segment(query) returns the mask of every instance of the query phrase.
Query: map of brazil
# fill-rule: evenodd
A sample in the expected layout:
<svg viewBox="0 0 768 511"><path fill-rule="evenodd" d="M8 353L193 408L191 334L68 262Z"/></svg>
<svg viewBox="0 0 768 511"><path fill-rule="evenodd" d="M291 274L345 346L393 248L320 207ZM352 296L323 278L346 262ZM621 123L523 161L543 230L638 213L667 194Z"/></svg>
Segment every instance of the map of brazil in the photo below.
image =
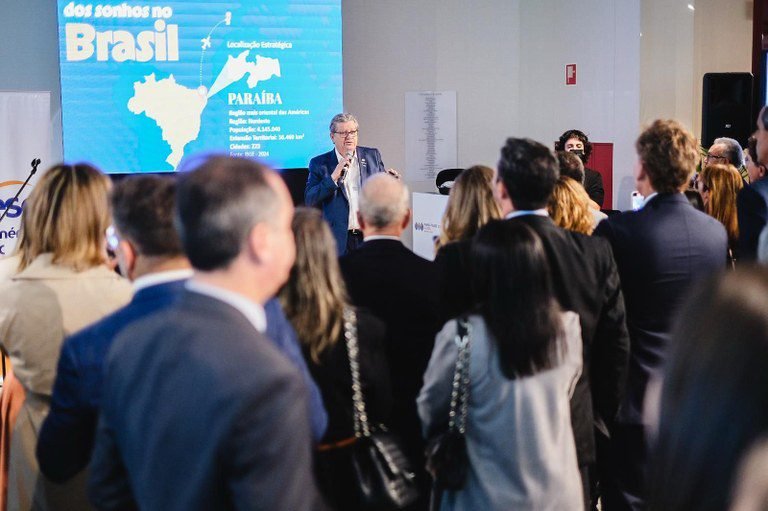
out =
<svg viewBox="0 0 768 511"><path fill-rule="evenodd" d="M278 59L256 55L254 61L248 61L250 50L245 50L236 57L230 56L209 90L203 86L193 89L178 84L172 74L167 78L157 80L154 74L144 77L143 81L134 82L134 94L129 100L127 106L129 111L138 115L145 115L156 122L161 130L163 140L169 144L171 151L165 161L175 169L184 156L184 149L187 144L197 138L200 132L202 114L210 98L227 87L241 80L248 74L247 84L249 88L254 88L262 81L268 80L273 77L280 77L280 65Z"/></svg>
<svg viewBox="0 0 768 511"><path fill-rule="evenodd" d="M274 169L304 168L313 156L328 149L327 121L343 109L343 93L341 0L134 0L115 4L77 0L57 0L61 81L62 144L66 161L87 161L109 174L159 173L179 171L194 154L215 154L255 159Z"/></svg>

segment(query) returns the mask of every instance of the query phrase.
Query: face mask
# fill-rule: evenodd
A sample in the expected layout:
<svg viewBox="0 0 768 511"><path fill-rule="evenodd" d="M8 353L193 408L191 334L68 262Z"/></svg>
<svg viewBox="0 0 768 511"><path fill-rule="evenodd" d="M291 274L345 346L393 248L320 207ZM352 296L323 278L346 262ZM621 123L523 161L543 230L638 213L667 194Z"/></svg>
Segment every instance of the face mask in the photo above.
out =
<svg viewBox="0 0 768 511"><path fill-rule="evenodd" d="M585 155L584 150L578 149L573 149L575 150L571 150L570 152L577 155L584 163L585 161Z"/></svg>

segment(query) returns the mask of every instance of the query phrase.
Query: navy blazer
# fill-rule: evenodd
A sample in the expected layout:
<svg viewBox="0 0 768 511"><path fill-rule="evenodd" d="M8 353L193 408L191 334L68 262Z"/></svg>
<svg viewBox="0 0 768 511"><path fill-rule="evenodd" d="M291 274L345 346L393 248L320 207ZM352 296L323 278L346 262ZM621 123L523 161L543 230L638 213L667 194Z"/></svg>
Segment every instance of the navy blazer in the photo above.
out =
<svg viewBox="0 0 768 511"><path fill-rule="evenodd" d="M326 153L315 157L310 161L308 179L305 190L305 205L319 207L330 226L336 241L338 253L343 254L346 250L346 245L349 217L349 202L343 187L339 187L330 177L339 162L334 149ZM379 172L384 172L385 168L380 153L378 149L358 146L356 152L359 161L361 184L371 176Z"/></svg>
<svg viewBox="0 0 768 511"><path fill-rule="evenodd" d="M142 288L138 291L128 305L66 339L62 348L52 395L50 411L40 431L36 453L41 471L52 481L59 482L68 480L86 467L91 458L103 383L103 365L110 347L119 333L129 324L171 306L183 291L186 279ZM310 415L315 439L319 440L326 430L327 417L319 390L309 373L301 352L295 332L285 316L277 299L272 299L264 306L267 319L267 335L283 353L301 370L310 393Z"/></svg>
<svg viewBox="0 0 768 511"><path fill-rule="evenodd" d="M240 311L218 299L186 290L171 308L128 325L116 338L105 363L102 411L93 452L89 497L99 510L128 509L187 511L218 509L288 509L302 511L316 508L320 503L311 472L311 438L307 413L307 392L299 371Z"/></svg>
<svg viewBox="0 0 768 511"><path fill-rule="evenodd" d="M727 267L727 234L722 224L713 218L695 209L682 193L658 194L638 210L610 217L599 224L594 234L607 238L612 245L621 280L627 311L627 324L630 336L630 362L626 393L617 419L624 424L642 424L643 401L649 377L665 360L672 325L689 285Z"/></svg>

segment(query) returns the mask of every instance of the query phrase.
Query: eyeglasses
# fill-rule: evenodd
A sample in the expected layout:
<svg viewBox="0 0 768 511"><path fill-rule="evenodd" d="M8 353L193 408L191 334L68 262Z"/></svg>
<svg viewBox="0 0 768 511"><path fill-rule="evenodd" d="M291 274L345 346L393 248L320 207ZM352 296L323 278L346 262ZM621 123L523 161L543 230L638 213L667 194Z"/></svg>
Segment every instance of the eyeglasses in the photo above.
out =
<svg viewBox="0 0 768 511"><path fill-rule="evenodd" d="M353 130L355 131L335 132L334 133L334 134L339 135L344 138L351 137L356 137L358 134L359 130Z"/></svg>
<svg viewBox="0 0 768 511"><path fill-rule="evenodd" d="M722 160L723 161L727 161L727 157L709 154L707 154L704 159L705 163L709 163L712 161L718 161Z"/></svg>

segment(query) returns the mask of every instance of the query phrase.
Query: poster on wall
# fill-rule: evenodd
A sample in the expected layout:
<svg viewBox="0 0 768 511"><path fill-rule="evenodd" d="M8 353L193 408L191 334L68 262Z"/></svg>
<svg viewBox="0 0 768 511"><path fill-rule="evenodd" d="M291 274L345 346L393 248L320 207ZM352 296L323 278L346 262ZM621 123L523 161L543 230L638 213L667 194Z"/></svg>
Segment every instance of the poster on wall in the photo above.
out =
<svg viewBox="0 0 768 511"><path fill-rule="evenodd" d="M4 216L0 222L0 259L13 254L17 244L24 204L37 179L39 172L31 177L27 186L22 189L23 184L31 174L33 160L40 160L39 170L43 171L54 163L50 161L51 133L50 110L50 92L8 92L0 91L0 152L3 156L0 160L0 217Z"/></svg>
<svg viewBox="0 0 768 511"><path fill-rule="evenodd" d="M421 91L419 92L407 92L405 98L405 136L406 174L408 181L433 181L440 170L457 167L457 108L456 91Z"/></svg>
<svg viewBox="0 0 768 511"><path fill-rule="evenodd" d="M109 173L175 171L185 156L201 151L222 152L238 156L256 157L277 168L305 167L310 157L327 149L327 123L342 107L341 0L247 0L127 1L116 4L58 0L64 157L69 161L89 161Z"/></svg>

